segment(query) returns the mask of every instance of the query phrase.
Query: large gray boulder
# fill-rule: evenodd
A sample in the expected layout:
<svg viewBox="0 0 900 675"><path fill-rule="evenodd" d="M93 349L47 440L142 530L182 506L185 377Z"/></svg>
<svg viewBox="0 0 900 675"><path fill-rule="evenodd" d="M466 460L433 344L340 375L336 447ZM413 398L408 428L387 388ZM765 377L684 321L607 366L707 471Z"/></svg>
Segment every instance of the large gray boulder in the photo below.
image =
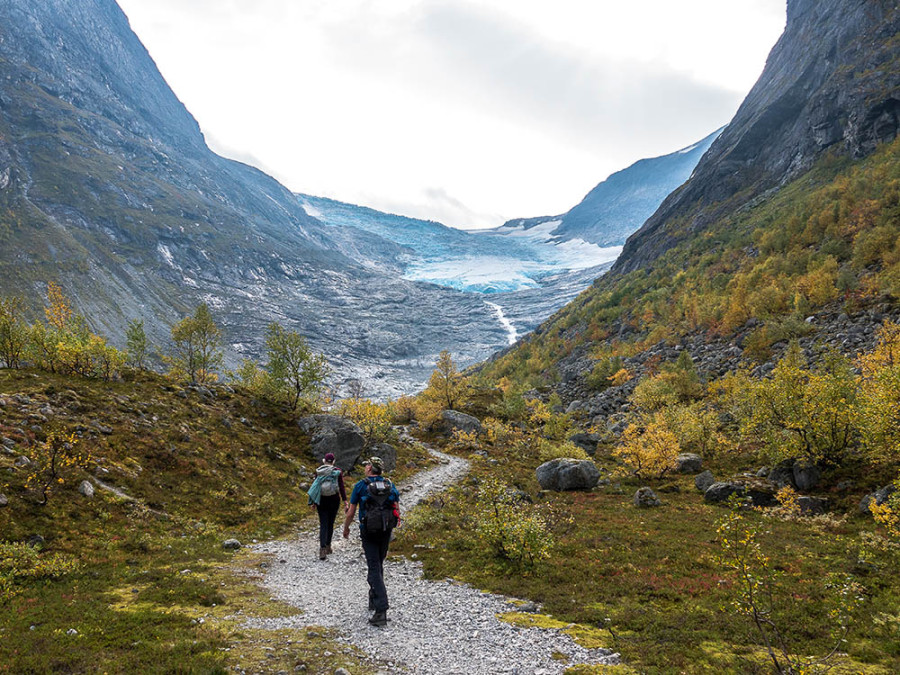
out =
<svg viewBox="0 0 900 675"><path fill-rule="evenodd" d="M351 469L358 463L362 451L365 445L365 439L360 428L353 422L345 418L332 415L319 414L305 417L298 420L298 425L303 432L310 436L310 453L317 461L321 461L326 453L334 453L336 466L345 470Z"/></svg>
<svg viewBox="0 0 900 675"><path fill-rule="evenodd" d="M787 459L778 463L768 474L768 480L778 488L782 488L787 487L796 488L794 476L794 469L795 459Z"/></svg>
<svg viewBox="0 0 900 675"><path fill-rule="evenodd" d="M479 434L483 432L483 427L480 421L475 417L453 410L446 410L442 412L443 429L448 433L458 430L466 433L470 433L474 432Z"/></svg>
<svg viewBox="0 0 900 675"><path fill-rule="evenodd" d="M676 461L676 472L683 474L688 474L699 473L702 469L703 461L700 455L693 453L682 453L677 456Z"/></svg>
<svg viewBox="0 0 900 675"><path fill-rule="evenodd" d="M701 493L705 493L708 488L716 482L714 476L709 470L706 470L695 477L695 486Z"/></svg>
<svg viewBox="0 0 900 675"><path fill-rule="evenodd" d="M600 472L592 461L566 458L552 460L541 465L536 470L536 477L542 489L557 491L584 490L590 489L596 486L600 478Z"/></svg>
<svg viewBox="0 0 900 675"><path fill-rule="evenodd" d="M799 491L806 492L815 488L818 484L821 478L821 471L818 466L811 462L803 460L798 460L792 467L793 476L796 487Z"/></svg>
<svg viewBox="0 0 900 675"><path fill-rule="evenodd" d="M777 504L774 486L766 480L755 479L743 480L737 481L725 481L713 483L704 493L704 500L710 503L720 503L725 501L733 495L743 498L749 498L754 506L763 507L773 506Z"/></svg>
<svg viewBox="0 0 900 675"><path fill-rule="evenodd" d="M712 484L704 491L704 501L711 503L720 503L725 501L733 495L743 496L745 491L743 486L730 481L720 481Z"/></svg>

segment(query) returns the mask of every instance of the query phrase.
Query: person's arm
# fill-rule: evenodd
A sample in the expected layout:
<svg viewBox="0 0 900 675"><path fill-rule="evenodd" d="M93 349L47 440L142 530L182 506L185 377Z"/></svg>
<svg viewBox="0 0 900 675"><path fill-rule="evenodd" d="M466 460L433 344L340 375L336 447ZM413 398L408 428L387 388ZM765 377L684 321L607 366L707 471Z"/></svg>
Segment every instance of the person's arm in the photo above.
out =
<svg viewBox="0 0 900 675"><path fill-rule="evenodd" d="M346 511L347 505L347 498L344 480L344 476L343 471L341 471L338 478L339 490L341 501L344 502L344 507Z"/></svg>
<svg viewBox="0 0 900 675"><path fill-rule="evenodd" d="M356 513L357 508L357 504L351 502L346 512L343 530L343 536L345 539L349 538L350 529L350 525L352 522Z"/></svg>

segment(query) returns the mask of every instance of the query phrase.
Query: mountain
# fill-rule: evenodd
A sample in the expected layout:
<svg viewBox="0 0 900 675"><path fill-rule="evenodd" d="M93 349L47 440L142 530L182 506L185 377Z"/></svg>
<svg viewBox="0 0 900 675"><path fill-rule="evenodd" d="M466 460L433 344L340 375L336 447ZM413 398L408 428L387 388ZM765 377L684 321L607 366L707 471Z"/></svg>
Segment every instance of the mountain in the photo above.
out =
<svg viewBox="0 0 900 675"><path fill-rule="evenodd" d="M588 193L582 201L560 218L561 222L553 232L554 236L567 240L578 238L602 246L619 246L652 215L667 196L687 180L704 154L723 129L719 129L703 139L685 148L664 156L640 160L627 168L612 174Z"/></svg>
<svg viewBox="0 0 900 675"><path fill-rule="evenodd" d="M481 299L431 285L408 282L396 276L404 248L360 229L331 228L310 217L287 189L257 169L215 155L207 146L196 122L172 92L114 0L4 0L0 5L0 241L0 281L4 295L23 295L37 316L47 281L57 281L96 330L121 345L128 319L143 318L151 341L160 346L168 341L168 328L200 302L208 303L227 335L227 365L236 366L243 357L260 357L265 326L272 320L307 335L315 348L326 353L339 372L357 371L382 393L411 388L426 378L439 349L448 348L464 363L484 357L507 342L506 329Z"/></svg>
<svg viewBox="0 0 900 675"><path fill-rule="evenodd" d="M612 269L515 348L497 357L483 369L487 378L514 377L523 385L552 384L565 400L581 400L592 415L615 413L639 378L610 389L612 400L597 392L607 383L598 364L618 355L631 376L652 372L655 365L687 348L702 374L712 379L742 364L764 374L793 337L810 351L816 339L852 357L871 338L881 321L900 315L900 222L897 216L897 187L900 183L900 106L900 10L894 2L789 0L786 30L769 56L764 72L730 123L709 148L686 183L670 195L641 228L628 239Z"/></svg>
<svg viewBox="0 0 900 675"><path fill-rule="evenodd" d="M900 124L900 80L897 3L887 0L789 0L786 29L769 56L764 71L730 123L700 161L691 179L669 197L629 242L615 268L624 272L644 267L684 237L695 235L708 225L804 173L825 153L860 158L871 154L878 145L896 138Z"/></svg>

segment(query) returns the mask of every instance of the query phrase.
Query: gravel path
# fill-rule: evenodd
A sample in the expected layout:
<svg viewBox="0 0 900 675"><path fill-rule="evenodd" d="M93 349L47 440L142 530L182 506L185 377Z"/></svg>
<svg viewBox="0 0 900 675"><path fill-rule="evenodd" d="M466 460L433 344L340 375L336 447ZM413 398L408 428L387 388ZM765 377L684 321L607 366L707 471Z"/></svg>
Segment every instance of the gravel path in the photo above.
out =
<svg viewBox="0 0 900 675"><path fill-rule="evenodd" d="M299 628L314 625L338 628L344 640L389 665L390 672L444 675L463 673L468 675L506 673L537 675L562 673L568 665L579 663L618 664L618 655L603 649L589 650L579 646L567 635L556 630L516 627L496 619L497 613L515 610L508 598L483 592L451 580L429 581L422 579L421 564L407 559L388 559L385 564L385 578L391 607L387 614L390 621L386 629L368 626L366 568L356 526L352 527L350 540L341 539L339 523L332 554L326 561L318 561L318 529L303 532L296 541L275 541L253 546L256 551L273 554L277 561L268 569L263 584L278 599L300 609L304 614L276 619L252 619L247 626L266 629ZM468 461L431 450L442 464L418 475L399 486L402 504L407 511L427 496L456 481L468 471Z"/></svg>

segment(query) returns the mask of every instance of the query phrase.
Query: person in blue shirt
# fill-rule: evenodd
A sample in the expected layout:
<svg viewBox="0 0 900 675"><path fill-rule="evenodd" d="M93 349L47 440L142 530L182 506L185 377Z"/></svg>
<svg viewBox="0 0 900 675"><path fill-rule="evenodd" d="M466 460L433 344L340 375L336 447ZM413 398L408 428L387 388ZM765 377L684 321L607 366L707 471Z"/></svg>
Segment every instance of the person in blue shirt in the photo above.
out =
<svg viewBox="0 0 900 675"><path fill-rule="evenodd" d="M365 477L355 484L351 494L343 528L343 538L349 537L351 523L358 510L362 545L367 565L367 579L369 587L369 609L375 611L368 623L376 626L384 626L387 622L386 613L389 607L384 578L383 564L387 554L393 527L397 521L399 493L390 480L382 476L384 468L383 460L378 457L371 457L364 463ZM384 506L379 506L378 501L383 502Z"/></svg>

